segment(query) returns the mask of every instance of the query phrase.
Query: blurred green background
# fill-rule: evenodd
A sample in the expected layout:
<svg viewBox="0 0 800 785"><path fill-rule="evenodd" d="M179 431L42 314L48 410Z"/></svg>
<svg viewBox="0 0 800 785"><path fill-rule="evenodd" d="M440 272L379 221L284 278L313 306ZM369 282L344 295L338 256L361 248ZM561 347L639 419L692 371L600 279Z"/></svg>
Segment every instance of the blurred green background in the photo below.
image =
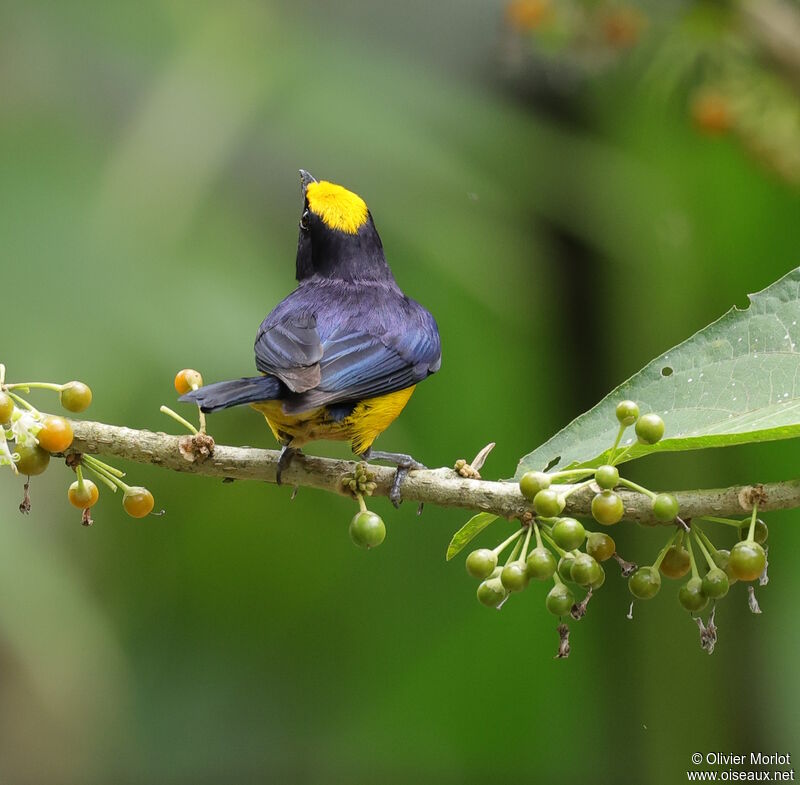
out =
<svg viewBox="0 0 800 785"><path fill-rule="evenodd" d="M0 250L4 310L0 355L12 379L85 380L95 390L91 419L152 429L174 429L157 407L174 402L173 374L197 366L209 382L253 372L252 340L262 318L293 286L301 167L360 192L370 205L399 284L437 315L445 351L442 371L423 385L378 447L411 452L432 467L471 457L488 441L498 442L483 476L509 477L521 457L655 356L800 263L799 190L730 134L699 133L686 108L698 73L690 58L724 33L703 23L694 38L675 19L650 19L645 37L608 62L564 66L564 39L554 35L539 54L523 19L511 30L501 2L225 2L51 3L5 0L0 33ZM764 615L749 614L742 584L718 607L719 643L712 658L699 649L697 627L679 606L671 582L629 622L627 589L615 570L572 633L573 656L556 662L555 619L544 610L544 586L533 586L496 613L479 606L461 558L445 564L444 551L464 512L373 503L390 528L386 544L372 553L355 549L346 534L353 503L306 489L290 504L288 489L243 482L230 485L131 464L128 476L152 489L165 516L135 522L105 493L87 530L64 498L71 473L56 464L33 484L33 513L17 514L22 482L0 471L0 783L282 783L680 782L692 752L796 752L800 736L797 608L800 513L771 514L770 586L758 592ZM653 458L632 469L635 479L665 488L797 477L796 442ZM261 417L245 408L213 416L209 427L219 442L273 447ZM664 533L627 525L614 533L628 559L651 559ZM499 523L480 540L494 545L511 524ZM44 392L32 398L44 409L57 407ZM346 449L321 445L321 454L345 455Z"/></svg>

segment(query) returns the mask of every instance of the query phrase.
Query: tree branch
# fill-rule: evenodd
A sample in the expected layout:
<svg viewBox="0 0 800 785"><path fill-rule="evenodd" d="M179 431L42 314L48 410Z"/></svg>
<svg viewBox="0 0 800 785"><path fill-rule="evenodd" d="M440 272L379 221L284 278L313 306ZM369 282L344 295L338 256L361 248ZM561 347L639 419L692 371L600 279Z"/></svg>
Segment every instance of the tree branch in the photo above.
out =
<svg viewBox="0 0 800 785"><path fill-rule="evenodd" d="M211 455L203 460L184 457L189 436L181 437L88 421L72 421L74 441L70 451L114 457L204 476L275 483L279 452L247 447L215 446ZM531 508L515 483L465 479L449 468L411 472L401 488L406 501L490 512L506 518L518 518ZM753 494L758 496L760 511L800 507L800 479L762 485L675 492L683 517L742 515L751 511ZM286 486L309 487L345 495L341 483L342 475L352 471L355 462L299 455L282 474ZM618 490L624 503L626 519L655 524L649 498L632 491ZM570 495L565 513L589 517L592 491L588 488ZM377 495L388 496L395 469L372 465Z"/></svg>

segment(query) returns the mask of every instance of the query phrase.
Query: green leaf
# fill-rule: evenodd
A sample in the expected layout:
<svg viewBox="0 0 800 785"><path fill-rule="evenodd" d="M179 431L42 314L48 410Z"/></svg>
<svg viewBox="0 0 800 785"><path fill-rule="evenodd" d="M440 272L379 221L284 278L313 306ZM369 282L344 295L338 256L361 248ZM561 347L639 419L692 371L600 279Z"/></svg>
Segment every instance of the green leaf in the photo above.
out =
<svg viewBox="0 0 800 785"><path fill-rule="evenodd" d="M490 513L481 512L469 519L453 536L448 546L445 560L449 561L456 555L477 535L498 518L498 516Z"/></svg>
<svg viewBox="0 0 800 785"><path fill-rule="evenodd" d="M634 445L624 458L628 460L655 452L697 449L790 438L800 436L800 267L764 290L751 296L748 309L732 308L726 315L654 360L538 448L521 459L515 477L520 478L526 471L558 465L559 470L583 465L596 466L606 461L618 429L615 413L616 403L630 398L640 405L641 413L657 412L667 424L664 439L655 445L638 445L632 428L625 432L620 446Z"/></svg>

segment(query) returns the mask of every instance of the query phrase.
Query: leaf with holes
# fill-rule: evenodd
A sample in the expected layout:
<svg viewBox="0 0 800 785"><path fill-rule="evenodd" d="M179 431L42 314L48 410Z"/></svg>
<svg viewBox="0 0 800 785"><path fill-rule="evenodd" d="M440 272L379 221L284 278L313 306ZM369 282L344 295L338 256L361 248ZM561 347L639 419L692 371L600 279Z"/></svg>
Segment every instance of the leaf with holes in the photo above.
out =
<svg viewBox="0 0 800 785"><path fill-rule="evenodd" d="M526 471L558 465L559 470L582 465L597 466L606 462L618 428L614 410L618 402L629 398L639 404L642 413L655 412L663 417L666 425L665 437L655 445L638 444L632 429L626 431L620 446L632 445L625 461L655 452L688 450L790 438L800 435L800 267L762 291L749 296L750 304L746 309L735 308L682 343L658 357L541 446L521 459L515 477L520 478Z"/></svg>
<svg viewBox="0 0 800 785"><path fill-rule="evenodd" d="M446 555L446 560L449 561L463 549L469 542L489 525L499 517L491 513L481 512L469 519L453 536L449 544Z"/></svg>

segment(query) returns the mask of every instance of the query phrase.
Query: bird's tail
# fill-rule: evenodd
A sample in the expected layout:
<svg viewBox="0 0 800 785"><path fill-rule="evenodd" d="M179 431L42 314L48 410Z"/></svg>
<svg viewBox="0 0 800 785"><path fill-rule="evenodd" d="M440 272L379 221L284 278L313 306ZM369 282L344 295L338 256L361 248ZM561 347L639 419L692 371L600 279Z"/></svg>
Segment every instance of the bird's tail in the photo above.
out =
<svg viewBox="0 0 800 785"><path fill-rule="evenodd" d="M280 383L278 379L272 376L255 376L210 384L182 395L179 400L183 402L193 402L198 404L203 412L212 412L240 405L274 399L280 394Z"/></svg>

